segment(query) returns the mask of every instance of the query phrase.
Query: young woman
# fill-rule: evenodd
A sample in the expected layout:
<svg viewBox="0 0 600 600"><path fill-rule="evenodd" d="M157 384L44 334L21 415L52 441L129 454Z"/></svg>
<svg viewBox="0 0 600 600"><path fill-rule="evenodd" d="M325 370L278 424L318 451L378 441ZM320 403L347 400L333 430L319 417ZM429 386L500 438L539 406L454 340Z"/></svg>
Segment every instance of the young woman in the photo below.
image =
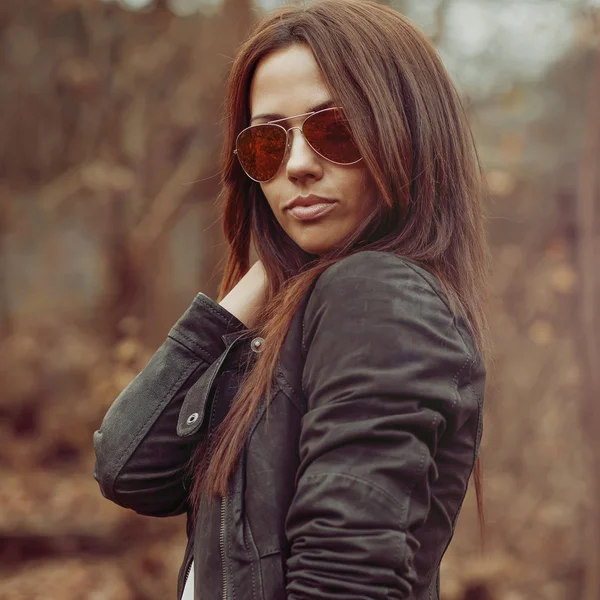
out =
<svg viewBox="0 0 600 600"><path fill-rule="evenodd" d="M282 8L261 23L241 49L232 69L228 91L228 131L224 154L224 225L230 251L218 303L199 293L147 366L116 399L95 436L97 462L94 474L106 498L145 515L166 516L187 512L189 541L179 577L179 596L196 600L439 599L439 565L452 533L476 459L481 435L486 327L482 309L485 255L479 167L470 131L458 95L431 44L403 17L386 6L359 0L321 0L311 5ZM261 260L248 269L251 243Z"/></svg>

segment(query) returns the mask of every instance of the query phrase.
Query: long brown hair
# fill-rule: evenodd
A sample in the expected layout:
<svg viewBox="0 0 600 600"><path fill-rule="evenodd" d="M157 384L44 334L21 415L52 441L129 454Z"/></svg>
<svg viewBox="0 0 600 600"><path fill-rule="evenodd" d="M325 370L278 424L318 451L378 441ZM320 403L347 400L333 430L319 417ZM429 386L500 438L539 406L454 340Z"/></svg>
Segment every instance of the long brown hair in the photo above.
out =
<svg viewBox="0 0 600 600"><path fill-rule="evenodd" d="M366 0L318 0L308 6L288 6L276 10L259 23L240 50L231 70L226 103L228 129L223 152L224 233L230 248L219 296L227 294L248 269L251 242L264 265L268 279L267 303L255 320L255 329L265 340L264 351L245 377L227 417L218 430L209 455L204 444L192 457L195 471L191 498L196 509L202 496L226 495L229 479L239 459L252 420L262 396L269 393L279 353L301 299L321 272L343 257L360 250L387 251L413 259L438 278L454 309L464 314L482 355L487 348L487 327L483 308L486 274L486 245L483 225L481 171L470 128L458 94L431 43L405 17L385 6ZM305 44L311 49L336 103L343 106L356 142L378 190L378 203L369 220L345 242L322 257L307 255L285 233L275 219L259 185L246 177L233 153L236 135L249 124L249 87L258 63L271 53L294 44ZM476 464L475 477L479 512L482 517L481 485Z"/></svg>

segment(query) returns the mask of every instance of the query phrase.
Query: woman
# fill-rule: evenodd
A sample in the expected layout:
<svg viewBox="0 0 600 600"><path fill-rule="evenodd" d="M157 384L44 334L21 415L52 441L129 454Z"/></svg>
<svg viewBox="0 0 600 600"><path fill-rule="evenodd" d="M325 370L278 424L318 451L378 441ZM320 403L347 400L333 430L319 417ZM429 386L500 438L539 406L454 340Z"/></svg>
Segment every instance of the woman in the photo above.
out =
<svg viewBox="0 0 600 600"><path fill-rule="evenodd" d="M105 497L145 515L166 516L187 512L189 541L179 577L179 598L213 599L439 599L439 563L451 536L477 455L481 433L486 328L482 308L485 251L478 162L459 96L429 42L403 17L384 5L354 0L322 0L309 6L281 8L261 23L241 49L232 69L228 91L228 131L224 154L224 224L230 251L218 304L200 293L149 363L115 401L95 438L97 479ZM261 259L248 270L251 242Z"/></svg>

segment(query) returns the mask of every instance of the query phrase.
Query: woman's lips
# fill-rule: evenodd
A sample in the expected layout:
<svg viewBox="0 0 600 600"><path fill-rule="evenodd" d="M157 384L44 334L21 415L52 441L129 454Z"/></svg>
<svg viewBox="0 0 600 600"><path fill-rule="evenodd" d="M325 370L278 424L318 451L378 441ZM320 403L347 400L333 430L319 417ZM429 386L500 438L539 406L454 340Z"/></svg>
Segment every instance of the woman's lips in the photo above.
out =
<svg viewBox="0 0 600 600"><path fill-rule="evenodd" d="M331 211L335 207L336 203L334 202L329 202L325 203L319 203L306 206L295 206L289 209L289 212L295 219L303 221L310 220L318 218Z"/></svg>

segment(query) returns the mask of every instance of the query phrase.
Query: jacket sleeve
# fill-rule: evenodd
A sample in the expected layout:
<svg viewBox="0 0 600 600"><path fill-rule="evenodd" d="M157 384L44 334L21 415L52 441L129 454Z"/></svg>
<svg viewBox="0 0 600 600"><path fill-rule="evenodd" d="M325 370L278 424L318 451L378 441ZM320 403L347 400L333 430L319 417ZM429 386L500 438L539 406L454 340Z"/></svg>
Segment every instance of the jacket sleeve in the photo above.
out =
<svg viewBox="0 0 600 600"><path fill-rule="evenodd" d="M203 294L198 294L188 309L171 330L166 340L159 348L146 366L119 395L108 411L99 430L94 435L96 462L93 474L104 496L123 507L130 508L141 514L156 516L167 516L186 512L189 487L184 472L193 450L205 433L204 426L193 436L179 437L176 431L180 408L187 392L224 350L225 345L221 336L229 332L245 329L244 325L219 305Z"/></svg>
<svg viewBox="0 0 600 600"><path fill-rule="evenodd" d="M388 253L360 252L337 263L321 276L306 307L303 342L306 355L302 382L308 405L300 436L300 464L295 495L286 519L286 534L292 550L287 563L287 600L326 600L409 599L416 577L412 559L419 546L413 532L428 518L431 485L437 476L435 457L438 440L450 428L458 428L478 408L461 405L452 383L467 362L468 350L453 321L453 317L444 300L410 262Z"/></svg>

